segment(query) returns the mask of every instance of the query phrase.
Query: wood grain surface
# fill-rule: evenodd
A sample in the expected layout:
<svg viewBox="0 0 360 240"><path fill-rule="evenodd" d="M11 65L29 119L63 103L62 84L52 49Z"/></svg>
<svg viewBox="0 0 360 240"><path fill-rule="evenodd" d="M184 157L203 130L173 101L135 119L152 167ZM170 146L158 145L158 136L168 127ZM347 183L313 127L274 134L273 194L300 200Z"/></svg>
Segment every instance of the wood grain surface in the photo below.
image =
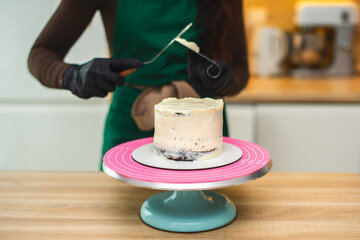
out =
<svg viewBox="0 0 360 240"><path fill-rule="evenodd" d="M329 103L360 103L360 77L332 78L312 79L290 78L283 77L285 78L251 78L245 89L236 96L224 98L227 103L234 103L281 102Z"/></svg>
<svg viewBox="0 0 360 240"><path fill-rule="evenodd" d="M59 172L0 172L0 240L27 239L65 239L69 240L78 239L232 239L302 239L329 239L333 240L354 239L360 239L360 178L358 174L320 173L271 173L258 180L234 187L216 190L231 198L236 204L238 215L235 221L226 227L211 231L199 233L173 233L156 230L142 223L139 217L139 212L141 205L146 199L159 191L136 187L118 181L109 177L103 173Z"/></svg>

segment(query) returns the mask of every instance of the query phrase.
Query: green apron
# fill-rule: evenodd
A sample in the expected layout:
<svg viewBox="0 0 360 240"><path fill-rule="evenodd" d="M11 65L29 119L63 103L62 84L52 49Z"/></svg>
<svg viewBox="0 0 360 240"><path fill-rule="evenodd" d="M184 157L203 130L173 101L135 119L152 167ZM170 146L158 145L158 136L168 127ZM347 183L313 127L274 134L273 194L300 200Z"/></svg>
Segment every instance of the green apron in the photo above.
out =
<svg viewBox="0 0 360 240"><path fill-rule="evenodd" d="M135 58L145 61L150 60L160 51L188 24L196 21L197 10L196 1L192 0L118 0L114 31L114 48L113 57L120 58ZM129 86L132 84L152 86L159 86L175 80L188 80L187 71L187 61L186 50L175 41L155 62L143 66L125 78L126 82L131 84L128 86L117 87L113 94L113 99L105 123L103 149L102 148L103 155L110 149L119 144L136 139L153 136L154 131L143 131L139 129L131 116L131 109L135 100L143 90ZM189 41L199 42L199 34L193 26L181 37ZM224 115L224 136L228 135L226 120Z"/></svg>

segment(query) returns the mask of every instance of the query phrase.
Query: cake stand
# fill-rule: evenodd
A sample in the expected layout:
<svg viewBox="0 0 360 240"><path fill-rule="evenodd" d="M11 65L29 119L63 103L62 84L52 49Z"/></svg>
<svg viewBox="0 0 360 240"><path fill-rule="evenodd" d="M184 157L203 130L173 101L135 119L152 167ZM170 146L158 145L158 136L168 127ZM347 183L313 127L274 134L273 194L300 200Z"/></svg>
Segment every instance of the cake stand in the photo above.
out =
<svg viewBox="0 0 360 240"><path fill-rule="evenodd" d="M210 230L222 227L230 223L235 219L237 214L234 202L226 196L209 190L242 184L256 179L261 177L270 171L272 164L269 153L262 147L256 144L242 140L226 137L225 136L223 141L238 147L242 150L243 154L240 160L228 165L214 168L197 170L172 170L156 168L143 165L135 161L132 157L132 152L141 146L154 142L152 137L132 141L121 144L109 150L104 156L103 168L105 173L114 178L127 183L141 187L163 190L168 190L152 196L145 201L142 206L140 212L140 217L143 222L152 227L163 230L175 232L197 232Z"/></svg>

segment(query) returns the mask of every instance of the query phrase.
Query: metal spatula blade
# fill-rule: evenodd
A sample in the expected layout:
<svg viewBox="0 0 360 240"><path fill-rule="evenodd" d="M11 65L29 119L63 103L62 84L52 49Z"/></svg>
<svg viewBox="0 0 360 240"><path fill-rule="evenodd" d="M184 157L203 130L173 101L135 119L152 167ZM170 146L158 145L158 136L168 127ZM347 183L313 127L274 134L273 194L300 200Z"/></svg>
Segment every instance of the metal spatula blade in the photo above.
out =
<svg viewBox="0 0 360 240"><path fill-rule="evenodd" d="M175 39L179 37L189 29L193 24L192 22L191 22L174 38L157 54L154 58L148 61L146 61L142 64L149 64L155 61L166 49L171 46L173 42L174 44Z"/></svg>
<svg viewBox="0 0 360 240"><path fill-rule="evenodd" d="M175 40L176 41L180 44L185 48L192 51L193 52L204 59L211 63L212 64L208 66L206 70L206 74L211 78L215 78L214 79L220 76L221 72L221 68L217 63L206 56L202 54L201 53L196 51L188 46L179 41Z"/></svg>

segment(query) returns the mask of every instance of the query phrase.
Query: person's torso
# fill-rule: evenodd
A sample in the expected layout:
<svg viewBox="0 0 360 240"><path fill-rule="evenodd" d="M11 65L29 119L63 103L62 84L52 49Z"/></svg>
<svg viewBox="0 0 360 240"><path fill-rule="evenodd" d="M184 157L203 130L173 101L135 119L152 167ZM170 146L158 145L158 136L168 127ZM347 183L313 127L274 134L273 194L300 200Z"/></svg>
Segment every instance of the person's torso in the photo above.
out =
<svg viewBox="0 0 360 240"><path fill-rule="evenodd" d="M151 60L157 54L186 26L190 23L196 21L197 12L196 1L190 0L118 0L116 11L115 22L113 36L113 57L124 58L136 58L145 61ZM152 63L144 65L135 72L126 77L126 82L135 84L146 85L160 85L175 80L187 80L187 62L186 49L175 41L163 54ZM193 25L187 32L181 36L187 40L198 43L198 33Z"/></svg>

